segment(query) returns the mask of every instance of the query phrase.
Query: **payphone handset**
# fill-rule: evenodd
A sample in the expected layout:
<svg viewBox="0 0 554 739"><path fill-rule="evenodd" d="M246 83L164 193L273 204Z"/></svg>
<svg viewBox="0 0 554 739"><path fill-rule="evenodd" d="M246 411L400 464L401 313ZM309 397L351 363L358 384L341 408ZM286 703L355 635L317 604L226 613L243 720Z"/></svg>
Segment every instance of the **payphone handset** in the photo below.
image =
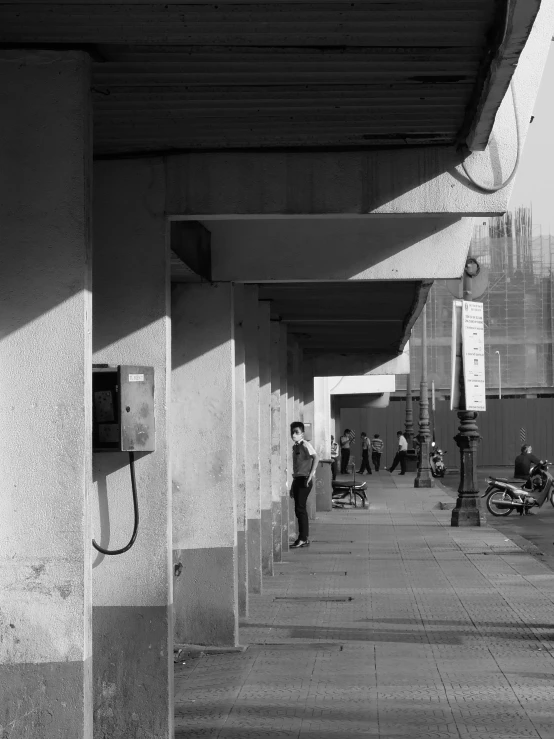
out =
<svg viewBox="0 0 554 739"><path fill-rule="evenodd" d="M93 411L93 452L129 452L129 458L135 522L132 537L126 546L117 550L108 550L103 548L93 539L93 546L101 553L110 555L121 554L129 550L134 543L138 531L139 515L133 453L155 451L154 398L154 367L122 365L116 367L105 365L93 365L92 391Z"/></svg>

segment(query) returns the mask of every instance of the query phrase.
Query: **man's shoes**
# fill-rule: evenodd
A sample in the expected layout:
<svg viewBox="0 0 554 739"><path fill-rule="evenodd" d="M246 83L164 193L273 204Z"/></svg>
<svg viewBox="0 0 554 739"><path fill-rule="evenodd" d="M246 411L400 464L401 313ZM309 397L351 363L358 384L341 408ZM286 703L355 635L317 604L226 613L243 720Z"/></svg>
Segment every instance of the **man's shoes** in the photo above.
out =
<svg viewBox="0 0 554 739"><path fill-rule="evenodd" d="M294 543L289 546L289 549L294 548L301 548L306 547L310 544L308 540L303 540L297 539Z"/></svg>
<svg viewBox="0 0 554 739"><path fill-rule="evenodd" d="M404 475L406 474L402 472L400 473L398 474L400 475Z"/></svg>

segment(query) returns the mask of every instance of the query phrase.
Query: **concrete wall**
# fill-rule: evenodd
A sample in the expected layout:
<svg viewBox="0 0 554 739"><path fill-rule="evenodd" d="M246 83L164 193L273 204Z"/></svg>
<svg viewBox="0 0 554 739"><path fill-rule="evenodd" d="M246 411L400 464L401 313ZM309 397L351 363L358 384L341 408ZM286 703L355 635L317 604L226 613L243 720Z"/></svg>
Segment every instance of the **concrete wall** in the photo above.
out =
<svg viewBox="0 0 554 739"><path fill-rule="evenodd" d="M170 565L171 496L167 431L169 403L170 339L167 229L163 210L164 198L163 168L156 160L96 163L94 175L93 346L95 363L152 365L155 372L156 451L136 455L136 476L140 521L136 542L129 552L115 557L96 553L93 562L93 659L95 702L95 737L173 736L173 675L171 618L172 584ZM130 538L134 520L127 453L94 453L93 458L94 485L91 497L94 536L101 546L112 549L124 546Z"/></svg>
<svg viewBox="0 0 554 739"><path fill-rule="evenodd" d="M273 562L280 562L282 558L282 531L281 480L282 470L281 447L282 438L281 415L281 327L279 321L271 320L270 325L271 379L271 499L272 521Z"/></svg>
<svg viewBox="0 0 554 739"><path fill-rule="evenodd" d="M271 410L271 357L270 304L266 301L258 301L258 350L259 372L259 434L260 468L261 534L262 562L262 573L266 575L273 575L273 539L271 466L272 458L271 445L272 441Z"/></svg>
<svg viewBox="0 0 554 739"><path fill-rule="evenodd" d="M260 593L262 589L261 518L260 457L260 386L258 348L259 341L258 314L258 290L256 286L246 285L244 289L245 308L243 325L244 331L246 365L245 370L246 396L246 426L247 448L245 461L246 465L247 548L248 558L248 580L249 592Z"/></svg>
<svg viewBox="0 0 554 739"><path fill-rule="evenodd" d="M91 616L91 532L87 489L90 484L91 404L90 210L88 178L91 163L89 77L88 57L81 52L1 51L0 58L0 219L2 232L0 254L0 474L2 497L0 532L0 736L34 739L40 736L88 739L92 736Z"/></svg>
<svg viewBox="0 0 554 739"><path fill-rule="evenodd" d="M236 462L235 435L235 373L233 285L227 284L186 284L174 286L172 293L172 411L173 553L174 563L181 566L181 574L175 581L175 642L214 645L236 645L238 636L237 549L237 513L234 492Z"/></svg>
<svg viewBox="0 0 554 739"><path fill-rule="evenodd" d="M244 329L245 307L244 285L234 285L234 333L235 355L235 443L236 457L234 486L237 517L237 592L239 611L239 616L248 616L248 575L246 477L246 418L245 333Z"/></svg>

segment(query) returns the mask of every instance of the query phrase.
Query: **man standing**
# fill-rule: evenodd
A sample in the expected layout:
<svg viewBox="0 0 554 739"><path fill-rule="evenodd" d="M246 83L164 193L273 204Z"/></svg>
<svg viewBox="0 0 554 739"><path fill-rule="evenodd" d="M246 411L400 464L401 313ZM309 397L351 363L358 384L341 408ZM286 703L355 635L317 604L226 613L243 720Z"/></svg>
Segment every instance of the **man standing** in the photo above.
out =
<svg viewBox="0 0 554 739"><path fill-rule="evenodd" d="M298 538L289 548L300 548L309 546L309 521L307 511L307 500L312 488L318 462L318 456L312 445L304 439L304 426L302 422L296 421L291 424L291 437L294 443L292 448L293 464L293 479L289 496L294 499L296 516L298 524Z"/></svg>
<svg viewBox="0 0 554 739"><path fill-rule="evenodd" d="M406 458L408 445L406 439L401 431L397 431L398 443L398 449L394 459L392 465L389 470L391 474L399 463L401 470L400 475L405 475L406 471Z"/></svg>
<svg viewBox="0 0 554 739"><path fill-rule="evenodd" d="M371 442L372 460L376 472L378 472L380 468L380 464L381 456L384 444L379 434L374 434L374 437Z"/></svg>
<svg viewBox="0 0 554 739"><path fill-rule="evenodd" d="M367 469L368 474L372 474L372 472L369 461L369 457L370 441L365 432L361 432L362 456L362 460L358 474L362 474Z"/></svg>
<svg viewBox="0 0 554 739"><path fill-rule="evenodd" d="M347 470L350 457L350 447L354 436L353 432L349 429L345 429L343 434L340 438L341 454L341 466L340 470L341 474L347 474Z"/></svg>

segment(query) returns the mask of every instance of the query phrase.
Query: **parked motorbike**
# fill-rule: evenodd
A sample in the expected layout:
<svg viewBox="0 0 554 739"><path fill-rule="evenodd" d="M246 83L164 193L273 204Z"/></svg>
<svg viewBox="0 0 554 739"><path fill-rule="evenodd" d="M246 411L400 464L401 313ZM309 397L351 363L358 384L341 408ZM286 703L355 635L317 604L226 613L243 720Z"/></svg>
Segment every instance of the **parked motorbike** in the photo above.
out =
<svg viewBox="0 0 554 739"><path fill-rule="evenodd" d="M529 476L525 482L521 483L511 482L503 478L489 477L488 486L482 497L486 497L487 508L493 516L509 516L514 510L523 515L527 515L532 507L541 507L547 499L554 507L554 479L548 470L548 466L552 463L544 459L531 468Z"/></svg>
<svg viewBox="0 0 554 739"><path fill-rule="evenodd" d="M433 448L430 453L429 460L430 465L431 473L433 477L441 478L445 476L447 469L445 464L443 460L443 456L446 452L438 448Z"/></svg>

